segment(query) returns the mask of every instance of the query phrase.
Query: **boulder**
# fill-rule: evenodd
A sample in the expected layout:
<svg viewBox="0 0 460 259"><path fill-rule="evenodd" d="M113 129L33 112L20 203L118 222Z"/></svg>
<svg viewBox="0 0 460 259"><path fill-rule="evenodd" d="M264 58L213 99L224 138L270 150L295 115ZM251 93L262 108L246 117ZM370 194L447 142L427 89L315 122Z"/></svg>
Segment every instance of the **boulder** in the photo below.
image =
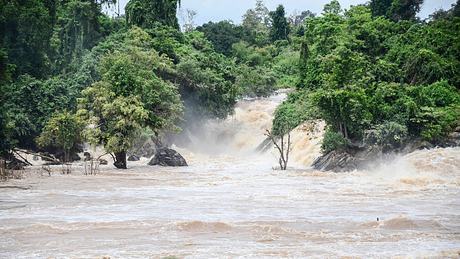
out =
<svg viewBox="0 0 460 259"><path fill-rule="evenodd" d="M130 155L127 160L130 161L139 161L140 159L138 156L134 155Z"/></svg>
<svg viewBox="0 0 460 259"><path fill-rule="evenodd" d="M169 166L175 167L184 166L188 166L186 160L176 151L172 149L166 148L162 148L158 149L155 155L148 164L154 166L152 165Z"/></svg>
<svg viewBox="0 0 460 259"><path fill-rule="evenodd" d="M133 144L133 148L129 149L129 153L137 156L138 157L143 157L150 158L155 154L158 147L157 143L155 143L154 138L155 137L149 137L147 138L142 138L138 140Z"/></svg>
<svg viewBox="0 0 460 259"><path fill-rule="evenodd" d="M327 154L322 156L315 160L312 166L317 170L326 171L332 171L336 172L351 171L357 169L356 159L350 154L346 152L340 151L332 151Z"/></svg>
<svg viewBox="0 0 460 259"><path fill-rule="evenodd" d="M99 159L100 165L108 165L108 161L104 159Z"/></svg>
<svg viewBox="0 0 460 259"><path fill-rule="evenodd" d="M73 153L71 156L71 160L74 161L81 161L81 157L76 153Z"/></svg>

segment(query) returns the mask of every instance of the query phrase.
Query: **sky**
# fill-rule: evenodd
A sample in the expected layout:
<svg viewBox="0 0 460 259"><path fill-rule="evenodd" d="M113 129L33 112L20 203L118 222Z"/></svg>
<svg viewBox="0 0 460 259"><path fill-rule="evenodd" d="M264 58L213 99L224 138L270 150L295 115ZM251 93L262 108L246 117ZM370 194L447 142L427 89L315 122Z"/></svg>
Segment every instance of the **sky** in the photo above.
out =
<svg viewBox="0 0 460 259"><path fill-rule="evenodd" d="M235 23L240 23L243 15L248 9L253 8L255 4L255 0L181 0L181 9L184 10L188 9L196 11L195 24L200 25L209 21L231 20ZM296 11L299 13L305 10L309 10L317 14L321 13L322 9L325 4L330 2L330 0L265 0L264 2L269 10L274 10L277 5L282 4L285 6L287 14L289 15ZM420 13L419 12L419 17L424 18L428 17L428 15L439 9L449 9L456 0L425 0ZM341 7L347 9L351 5L355 5L367 2L369 0L339 0ZM123 10L125 5L130 0L120 0L120 9ZM179 11L179 19L181 22L181 11Z"/></svg>

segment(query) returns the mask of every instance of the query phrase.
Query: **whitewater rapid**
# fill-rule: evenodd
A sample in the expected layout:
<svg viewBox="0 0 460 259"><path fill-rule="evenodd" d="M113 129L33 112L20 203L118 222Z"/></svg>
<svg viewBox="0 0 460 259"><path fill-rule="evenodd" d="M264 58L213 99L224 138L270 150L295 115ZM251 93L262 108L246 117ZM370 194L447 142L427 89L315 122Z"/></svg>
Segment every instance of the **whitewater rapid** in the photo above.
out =
<svg viewBox="0 0 460 259"><path fill-rule="evenodd" d="M199 136L192 141L193 147L176 147L185 157L190 166L185 168L166 168L145 166L147 159L132 163L126 171L115 170L112 166L104 166L97 176L84 176L82 164L75 164L72 175L60 175L57 167L51 177L38 173L39 167L28 169L24 178L0 184L0 258L159 258L169 256L181 258L247 258L288 257L293 258L316 257L417 257L458 258L460 251L460 148L421 150L376 166L374 170L343 173L319 172L309 169L308 165L318 155L323 125L318 121L313 128L307 125L298 128L293 135L295 142L292 165L287 172L272 170L277 163L274 151L263 154L252 151L264 138L264 129L269 128L273 111L284 97L279 95L267 99L242 101L238 103L235 114L226 120L210 122Z"/></svg>

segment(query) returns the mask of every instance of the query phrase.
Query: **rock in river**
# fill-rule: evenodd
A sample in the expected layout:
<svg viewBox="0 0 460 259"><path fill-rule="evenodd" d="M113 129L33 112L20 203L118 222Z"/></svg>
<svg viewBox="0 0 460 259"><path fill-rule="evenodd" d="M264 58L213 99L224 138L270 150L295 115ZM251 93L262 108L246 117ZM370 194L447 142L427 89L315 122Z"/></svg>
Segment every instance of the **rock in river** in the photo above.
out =
<svg viewBox="0 0 460 259"><path fill-rule="evenodd" d="M175 167L184 166L188 166L186 160L176 151L172 149L166 148L161 148L159 149L158 149L155 155L149 163L149 165L171 166Z"/></svg>
<svg viewBox="0 0 460 259"><path fill-rule="evenodd" d="M138 161L141 159L136 155L131 155L128 157L128 161Z"/></svg>

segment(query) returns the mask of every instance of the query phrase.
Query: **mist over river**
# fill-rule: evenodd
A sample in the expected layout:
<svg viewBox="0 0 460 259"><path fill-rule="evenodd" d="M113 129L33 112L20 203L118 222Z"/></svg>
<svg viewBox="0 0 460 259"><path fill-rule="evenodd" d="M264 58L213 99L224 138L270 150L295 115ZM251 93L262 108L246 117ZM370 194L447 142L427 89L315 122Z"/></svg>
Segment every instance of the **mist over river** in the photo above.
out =
<svg viewBox="0 0 460 259"><path fill-rule="evenodd" d="M183 168L168 168L147 166L148 159L128 163L129 169L124 171L116 170L111 165L102 167L97 176L84 176L82 164L76 163L72 175L60 175L57 166L51 177L37 173L40 166L29 168L23 179L11 180L0 185L0 258L145 258L159 258L169 256L192 258L201 258L332 257L412 257L459 258L460 251L460 148L421 150L375 166L373 170L339 173L314 171L307 166L319 155L323 123L319 122L313 127L300 127L293 133L294 147L289 171L272 170L277 164L276 152L256 153L254 148L264 140L264 130L270 126L273 111L284 97L283 93L266 99L246 100L238 103L234 116L224 121L209 122L200 134L190 132L191 144L187 147L175 147L186 159L190 166Z"/></svg>

